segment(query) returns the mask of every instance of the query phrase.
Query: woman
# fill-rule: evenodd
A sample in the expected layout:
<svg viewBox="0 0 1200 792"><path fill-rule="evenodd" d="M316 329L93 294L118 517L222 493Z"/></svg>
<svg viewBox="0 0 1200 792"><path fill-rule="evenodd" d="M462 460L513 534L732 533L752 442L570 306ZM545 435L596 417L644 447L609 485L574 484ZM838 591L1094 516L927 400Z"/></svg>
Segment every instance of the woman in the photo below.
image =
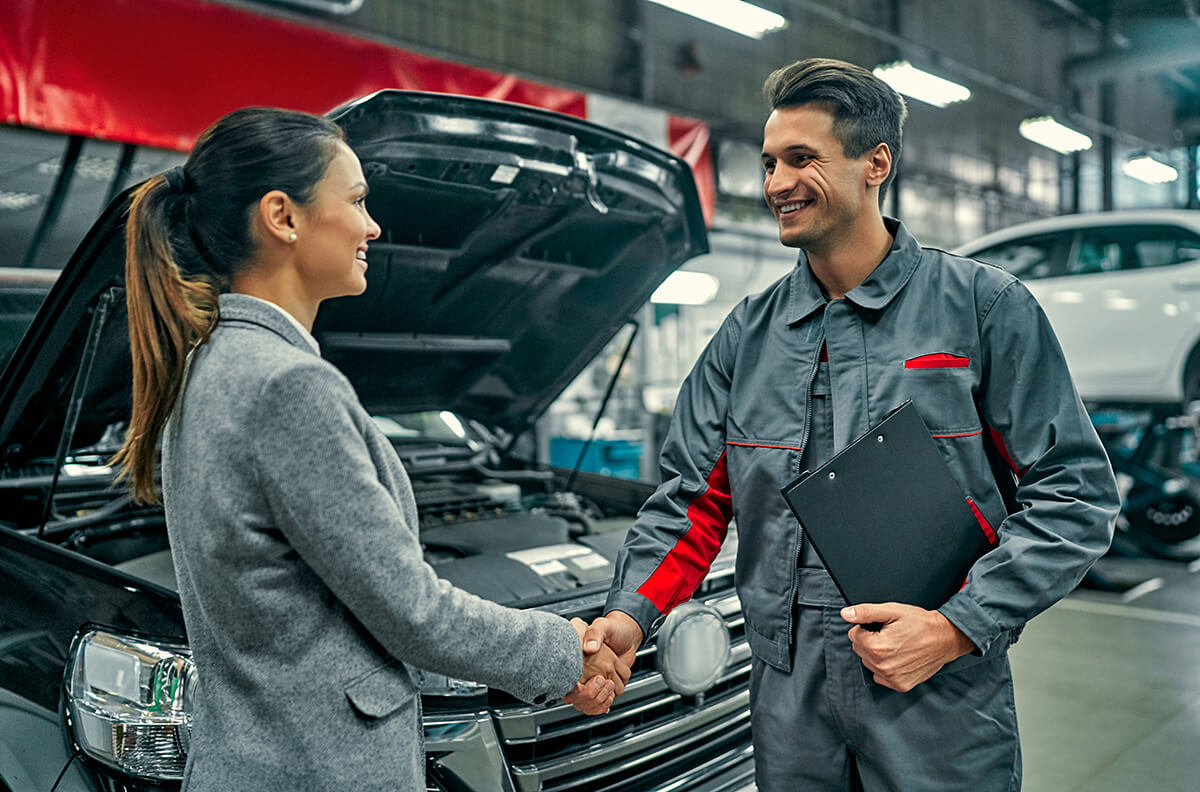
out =
<svg viewBox="0 0 1200 792"><path fill-rule="evenodd" d="M425 789L418 687L422 669L480 681L536 703L562 695L586 712L605 712L630 672L609 653L601 663L581 660L582 621L507 609L465 593L438 579L421 557L414 497L406 474L388 439L374 426L345 377L320 357L310 328L322 300L365 291L367 243L381 232L364 207L367 189L360 164L335 124L318 116L267 108L249 108L231 113L204 132L184 165L149 180L135 192L127 224L126 286L133 365L133 411L127 439L116 459L139 501L156 501L155 460L161 439L162 497L186 625L200 680L184 786L190 790Z"/></svg>

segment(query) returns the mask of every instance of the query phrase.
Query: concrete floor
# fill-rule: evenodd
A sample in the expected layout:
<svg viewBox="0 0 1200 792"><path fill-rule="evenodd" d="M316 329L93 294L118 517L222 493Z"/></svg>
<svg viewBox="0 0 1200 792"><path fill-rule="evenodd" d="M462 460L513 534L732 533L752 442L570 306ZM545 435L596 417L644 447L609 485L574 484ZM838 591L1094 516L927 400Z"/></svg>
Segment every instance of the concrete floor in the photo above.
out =
<svg viewBox="0 0 1200 792"><path fill-rule="evenodd" d="M1200 788L1200 565L1128 559L1104 559L1098 568L1111 578L1149 581L1126 594L1081 589L1032 621L1011 654L1024 759L1024 792L1194 792Z"/></svg>

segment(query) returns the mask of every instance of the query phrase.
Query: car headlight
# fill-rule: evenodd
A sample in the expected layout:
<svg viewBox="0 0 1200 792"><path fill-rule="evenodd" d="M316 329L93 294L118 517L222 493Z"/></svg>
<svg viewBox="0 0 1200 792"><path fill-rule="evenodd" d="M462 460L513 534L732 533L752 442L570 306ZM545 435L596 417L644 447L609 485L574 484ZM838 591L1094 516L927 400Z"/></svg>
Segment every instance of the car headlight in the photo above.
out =
<svg viewBox="0 0 1200 792"><path fill-rule="evenodd" d="M67 677L68 712L75 741L87 755L133 776L152 779L182 779L189 747L192 718L190 708L198 682L190 651L185 645L156 642L100 630L91 630L78 636L73 645Z"/></svg>
<svg viewBox="0 0 1200 792"><path fill-rule="evenodd" d="M729 632L721 615L713 607L693 601L682 604L671 612L664 622L657 638L657 664L669 689L684 695L693 695L706 690L714 684L728 664L730 641Z"/></svg>

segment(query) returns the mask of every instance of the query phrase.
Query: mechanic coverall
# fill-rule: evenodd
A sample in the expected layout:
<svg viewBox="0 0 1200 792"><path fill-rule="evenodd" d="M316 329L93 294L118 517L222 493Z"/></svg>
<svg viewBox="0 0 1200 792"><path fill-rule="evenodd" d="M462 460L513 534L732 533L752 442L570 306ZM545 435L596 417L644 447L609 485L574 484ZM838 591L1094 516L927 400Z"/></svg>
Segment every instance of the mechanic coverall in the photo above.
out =
<svg viewBox="0 0 1200 792"><path fill-rule="evenodd" d="M752 727L759 787L763 790L1008 790L1020 788L1020 755L1007 650L1028 620L1070 592L1110 542L1120 499L1107 458L1072 383L1060 347L1040 306L1016 279L995 267L920 246L898 221L886 219L895 243L867 280L838 300L828 300L801 252L796 268L765 291L744 299L727 317L680 390L661 460L662 483L646 503L625 541L605 610L622 610L637 619L647 637L700 584L735 518L739 533L736 582L753 656L751 687ZM954 661L910 692L899 693L867 681L838 612L844 603L781 497L780 488L805 469L816 467L909 398L914 402L994 547L974 565L962 589L939 609L979 650Z"/></svg>

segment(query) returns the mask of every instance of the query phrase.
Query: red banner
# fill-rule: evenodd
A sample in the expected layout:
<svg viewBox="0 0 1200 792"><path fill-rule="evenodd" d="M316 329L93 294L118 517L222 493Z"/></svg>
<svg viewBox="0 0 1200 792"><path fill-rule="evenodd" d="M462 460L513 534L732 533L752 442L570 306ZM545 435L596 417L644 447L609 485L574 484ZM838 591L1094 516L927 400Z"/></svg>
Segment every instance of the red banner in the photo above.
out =
<svg viewBox="0 0 1200 792"><path fill-rule="evenodd" d="M349 100L386 88L448 92L515 102L586 117L585 94L413 53L386 45L312 27L290 20L199 0L1 0L0 5L0 119L9 124L186 151L208 123L236 108L249 105L269 105L323 113ZM669 147L693 166L707 219L712 220L714 188L707 124L690 119L670 117Z"/></svg>

